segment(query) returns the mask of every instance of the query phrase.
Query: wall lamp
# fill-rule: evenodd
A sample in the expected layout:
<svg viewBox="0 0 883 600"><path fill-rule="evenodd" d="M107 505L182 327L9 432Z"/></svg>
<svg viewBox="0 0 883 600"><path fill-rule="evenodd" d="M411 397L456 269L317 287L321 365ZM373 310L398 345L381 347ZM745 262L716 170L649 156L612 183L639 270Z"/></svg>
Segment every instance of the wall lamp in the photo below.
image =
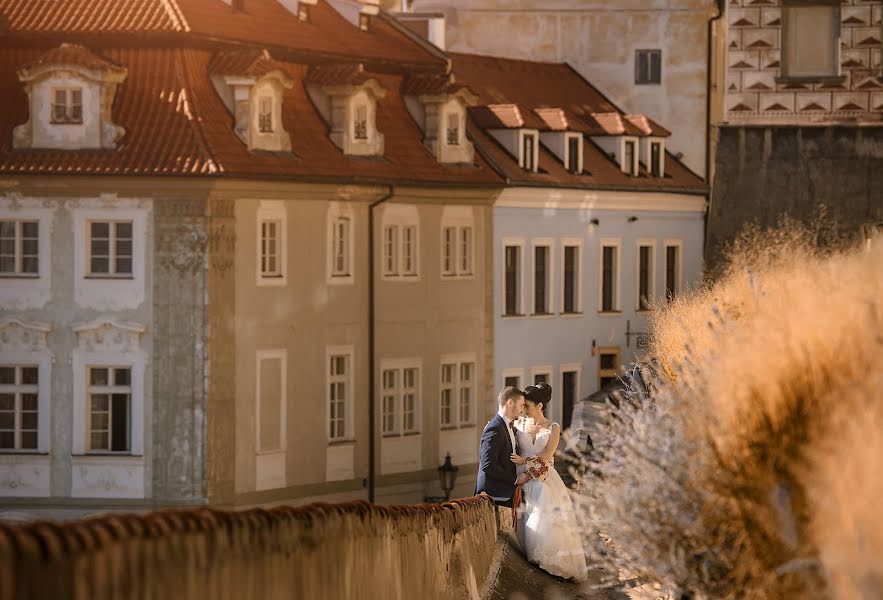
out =
<svg viewBox="0 0 883 600"><path fill-rule="evenodd" d="M636 216L631 216L627 219L629 223L632 223L638 221L638 217Z"/></svg>
<svg viewBox="0 0 883 600"><path fill-rule="evenodd" d="M599 219L597 218L593 218L590 220L590 224L595 225L599 225Z"/></svg>

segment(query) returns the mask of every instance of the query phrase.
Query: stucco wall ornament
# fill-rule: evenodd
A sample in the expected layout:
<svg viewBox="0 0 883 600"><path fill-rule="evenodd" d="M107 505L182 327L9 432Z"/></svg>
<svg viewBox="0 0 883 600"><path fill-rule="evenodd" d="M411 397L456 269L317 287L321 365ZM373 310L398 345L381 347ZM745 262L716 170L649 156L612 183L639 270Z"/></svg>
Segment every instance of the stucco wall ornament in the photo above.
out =
<svg viewBox="0 0 883 600"><path fill-rule="evenodd" d="M47 336L53 327L49 324L38 322L29 322L14 318L0 319L0 344L3 348L30 351L38 351L47 348Z"/></svg>
<svg viewBox="0 0 883 600"><path fill-rule="evenodd" d="M78 346L90 352L105 350L121 352L125 353L134 351L139 349L140 336L146 331L146 327L138 323L126 322L120 322L110 319L98 319L93 321L74 326L73 330L77 334Z"/></svg>

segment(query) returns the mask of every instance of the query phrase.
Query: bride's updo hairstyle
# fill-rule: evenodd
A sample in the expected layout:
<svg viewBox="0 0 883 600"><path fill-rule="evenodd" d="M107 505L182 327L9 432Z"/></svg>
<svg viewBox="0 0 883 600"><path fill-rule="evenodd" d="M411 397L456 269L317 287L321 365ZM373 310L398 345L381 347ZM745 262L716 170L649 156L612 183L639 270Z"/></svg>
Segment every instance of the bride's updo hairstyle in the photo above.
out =
<svg viewBox="0 0 883 600"><path fill-rule="evenodd" d="M544 406L548 406L551 401L552 397L552 388L548 383L544 382L539 382L536 386L542 393L544 397L543 404L544 402Z"/></svg>
<svg viewBox="0 0 883 600"><path fill-rule="evenodd" d="M543 386L549 387L547 384L541 383L537 385L527 386L524 391L525 401L532 403L534 405L542 404L544 409L548 404L548 400L551 396L551 388L549 388L549 393L548 397L542 387Z"/></svg>

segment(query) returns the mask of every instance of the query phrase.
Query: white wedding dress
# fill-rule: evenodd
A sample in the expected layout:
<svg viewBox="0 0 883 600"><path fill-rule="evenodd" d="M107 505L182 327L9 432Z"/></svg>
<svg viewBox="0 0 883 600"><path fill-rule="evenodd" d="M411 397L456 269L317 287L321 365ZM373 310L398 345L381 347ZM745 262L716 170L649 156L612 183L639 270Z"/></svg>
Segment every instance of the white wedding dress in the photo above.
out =
<svg viewBox="0 0 883 600"><path fill-rule="evenodd" d="M555 469L551 466L544 481L530 479L523 487L523 502L517 509L517 540L527 558L549 573L567 579L582 581L587 579L587 567L574 505L569 490ZM525 458L539 455L544 451L552 433L551 428L540 428L534 440L532 435L516 429L518 454ZM527 469L523 465L518 467L519 474Z"/></svg>

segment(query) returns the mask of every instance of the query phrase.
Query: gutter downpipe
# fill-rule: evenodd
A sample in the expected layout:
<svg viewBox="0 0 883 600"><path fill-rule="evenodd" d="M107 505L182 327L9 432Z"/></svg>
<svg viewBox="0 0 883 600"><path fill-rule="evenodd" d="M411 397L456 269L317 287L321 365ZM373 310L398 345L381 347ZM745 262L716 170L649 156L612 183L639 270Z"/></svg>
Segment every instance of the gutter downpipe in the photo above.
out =
<svg viewBox="0 0 883 600"><path fill-rule="evenodd" d="M724 0L717 0L717 15L709 19L707 23L707 66L706 89L706 145L705 168L705 178L708 189L708 203L705 216L705 230L703 238L703 258L707 257L709 230L712 196L712 183L711 174L712 162L711 158L713 145L712 138L711 114L712 110L712 83L714 72L713 57L713 32L714 24L724 16L725 8Z"/></svg>
<svg viewBox="0 0 883 600"><path fill-rule="evenodd" d="M373 504L375 500L375 490L376 486L375 465L376 443L375 445L376 429L375 415L376 413L375 378L375 287L374 266L375 262L374 251L374 208L388 200L395 194L395 185L389 184L385 194L370 204L368 211L368 280L369 284L368 299L368 327L369 371L368 381L369 385L369 394L368 398L369 412L369 456L368 479L368 501Z"/></svg>

